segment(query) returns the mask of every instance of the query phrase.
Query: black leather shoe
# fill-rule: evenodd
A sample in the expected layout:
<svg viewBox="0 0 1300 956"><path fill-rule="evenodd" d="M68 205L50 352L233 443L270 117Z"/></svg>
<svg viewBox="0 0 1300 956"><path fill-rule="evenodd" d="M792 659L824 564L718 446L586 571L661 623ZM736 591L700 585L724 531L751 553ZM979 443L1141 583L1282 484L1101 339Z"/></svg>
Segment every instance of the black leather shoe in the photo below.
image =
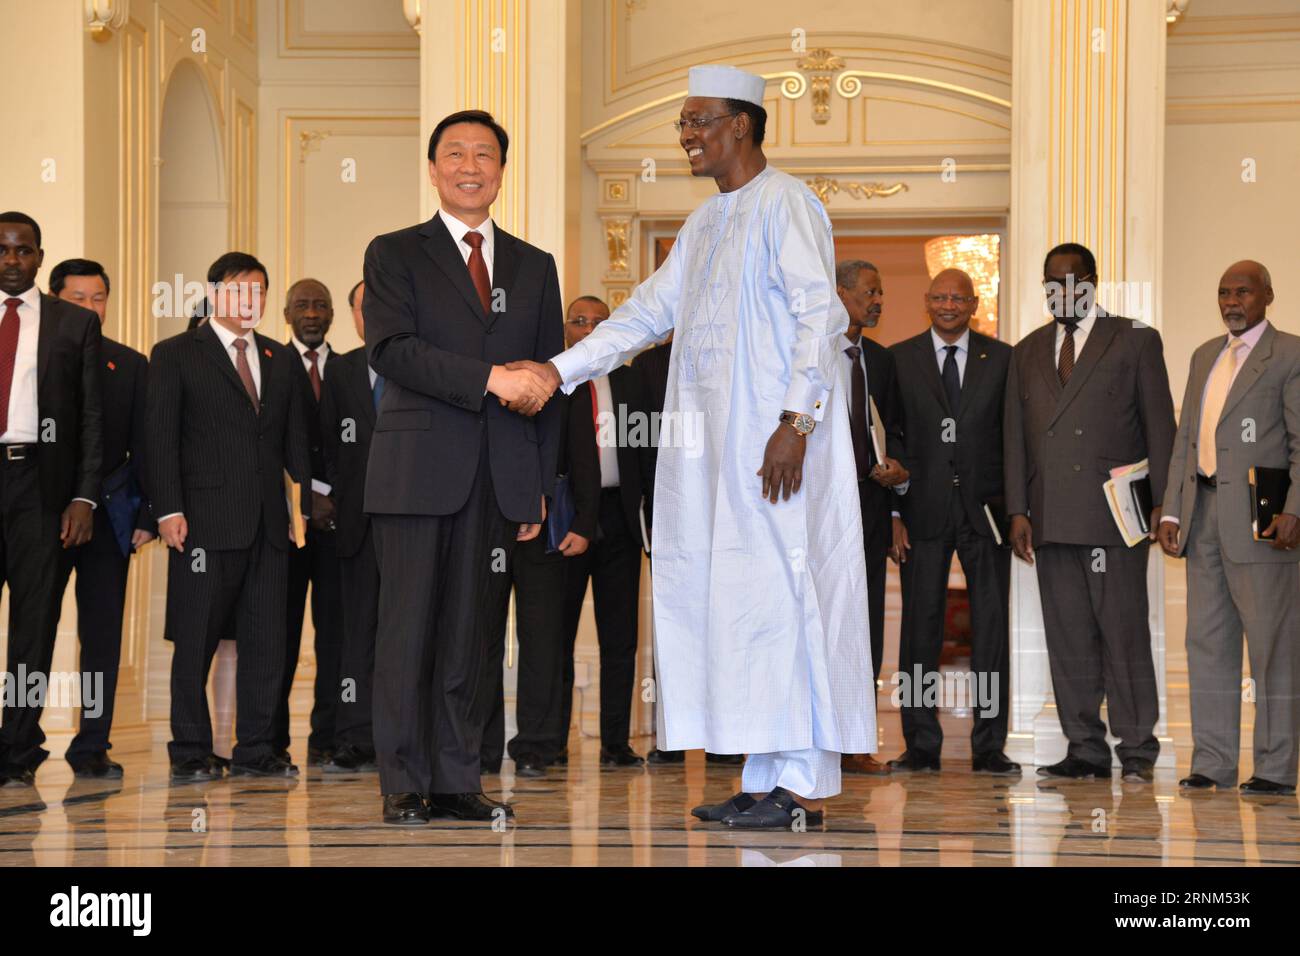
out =
<svg viewBox="0 0 1300 956"><path fill-rule="evenodd" d="M494 762L480 761L480 774L484 776L499 774L501 769L501 761Z"/></svg>
<svg viewBox="0 0 1300 956"><path fill-rule="evenodd" d="M733 829L773 829L792 830L798 821L809 827L821 826L825 817L822 811L808 811L798 801L795 795L781 787L777 787L747 810L725 817L722 822Z"/></svg>
<svg viewBox="0 0 1300 956"><path fill-rule="evenodd" d="M743 765L745 761L745 754L717 754L706 752L705 758L707 764L728 765Z"/></svg>
<svg viewBox="0 0 1300 956"><path fill-rule="evenodd" d="M549 761L550 764L558 766L568 766L569 758L567 747Z"/></svg>
<svg viewBox="0 0 1300 956"><path fill-rule="evenodd" d="M0 787L11 787L30 786L34 785L34 769L9 766L0 771Z"/></svg>
<svg viewBox="0 0 1300 956"><path fill-rule="evenodd" d="M309 767L322 767L332 760L334 752L333 748L317 748L308 746L308 754L307 763Z"/></svg>
<svg viewBox="0 0 1300 956"><path fill-rule="evenodd" d="M1098 765L1085 762L1071 756L1068 756L1056 764L1036 768L1037 775L1047 777L1069 779L1109 779L1111 775L1111 767L1107 765Z"/></svg>
<svg viewBox="0 0 1300 956"><path fill-rule="evenodd" d="M1216 781L1201 774L1192 774L1179 781L1179 788L1185 790L1210 790L1217 786Z"/></svg>
<svg viewBox="0 0 1300 956"><path fill-rule="evenodd" d="M1011 761L1002 751L997 751L979 755L973 758L972 767L974 773L1011 776L1020 776L1022 772L1021 764Z"/></svg>
<svg viewBox="0 0 1300 956"><path fill-rule="evenodd" d="M275 752L275 756L282 761L286 763L292 763L292 758L288 749L281 749Z"/></svg>
<svg viewBox="0 0 1300 956"><path fill-rule="evenodd" d="M1129 758L1122 761L1122 781L1130 783L1151 783L1153 779L1153 771L1154 765L1153 761L1142 758Z"/></svg>
<svg viewBox="0 0 1300 956"><path fill-rule="evenodd" d="M1257 795L1288 796L1296 794L1295 786L1278 783L1266 780L1257 776L1253 776L1240 785L1240 792L1244 795Z"/></svg>
<svg viewBox="0 0 1300 956"><path fill-rule="evenodd" d="M515 758L515 771L517 776L534 778L546 776L545 762L536 752L525 752Z"/></svg>
<svg viewBox="0 0 1300 956"><path fill-rule="evenodd" d="M646 753L646 763L653 765L680 764L684 763L685 757L685 751L666 751L655 748Z"/></svg>
<svg viewBox="0 0 1300 956"><path fill-rule="evenodd" d="M100 751L87 756L73 758L68 761L76 777L89 778L119 779L123 778L124 772L121 765L109 759L105 751Z"/></svg>
<svg viewBox="0 0 1300 956"><path fill-rule="evenodd" d="M626 744L610 748L602 747L600 753L600 765L605 766L616 766L623 767L642 766L645 762L643 757L636 753Z"/></svg>
<svg viewBox="0 0 1300 956"><path fill-rule="evenodd" d="M214 754L210 754L206 759L210 769L212 778L222 778L228 773L231 767L231 759L220 757Z"/></svg>
<svg viewBox="0 0 1300 956"><path fill-rule="evenodd" d="M900 773L937 772L941 770L941 763L939 757L909 749L899 757L889 761L888 765L892 771Z"/></svg>
<svg viewBox="0 0 1300 956"><path fill-rule="evenodd" d="M345 745L334 752L330 760L322 766L322 772L327 773L366 773L378 771L376 758L373 750L351 745Z"/></svg>
<svg viewBox="0 0 1300 956"><path fill-rule="evenodd" d="M390 825L415 826L427 824L430 818L429 810L422 796L417 793L396 793L383 796L383 822Z"/></svg>
<svg viewBox="0 0 1300 956"><path fill-rule="evenodd" d="M756 802L751 795L743 791L736 794L723 803L714 805L701 805L694 808L690 811L693 816L703 821L710 822L720 822L726 817L743 812L754 806Z"/></svg>
<svg viewBox="0 0 1300 956"><path fill-rule="evenodd" d="M242 763L232 763L230 770L230 777L248 776L267 777L294 777L298 775L299 768L276 754L269 754L255 760Z"/></svg>
<svg viewBox="0 0 1300 956"><path fill-rule="evenodd" d="M430 817L452 817L457 819L479 821L494 821L503 810L505 818L514 819L514 809L508 804L492 800L481 793L436 794L429 795L428 802Z"/></svg>
<svg viewBox="0 0 1300 956"><path fill-rule="evenodd" d="M172 782L204 782L214 779L213 770L207 758L197 757L171 763L170 778Z"/></svg>

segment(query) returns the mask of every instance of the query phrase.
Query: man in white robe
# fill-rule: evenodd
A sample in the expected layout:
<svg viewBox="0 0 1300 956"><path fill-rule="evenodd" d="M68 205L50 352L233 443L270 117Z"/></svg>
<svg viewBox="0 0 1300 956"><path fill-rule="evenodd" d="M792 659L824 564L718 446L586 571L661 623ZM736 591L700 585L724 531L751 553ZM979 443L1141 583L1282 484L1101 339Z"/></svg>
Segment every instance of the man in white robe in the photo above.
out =
<svg viewBox="0 0 1300 956"><path fill-rule="evenodd" d="M721 191L688 217L665 264L586 339L537 369L567 393L675 331L656 474L653 592L663 747L747 754L741 792L723 804L695 808L694 815L738 828L798 828L822 822L821 801L840 792L840 754L876 751L875 715L860 507L846 402L830 400L840 343L849 319L836 293L831 226L824 208L807 186L768 165L762 151L764 79L728 66L693 67L678 127L693 175L713 177Z"/></svg>

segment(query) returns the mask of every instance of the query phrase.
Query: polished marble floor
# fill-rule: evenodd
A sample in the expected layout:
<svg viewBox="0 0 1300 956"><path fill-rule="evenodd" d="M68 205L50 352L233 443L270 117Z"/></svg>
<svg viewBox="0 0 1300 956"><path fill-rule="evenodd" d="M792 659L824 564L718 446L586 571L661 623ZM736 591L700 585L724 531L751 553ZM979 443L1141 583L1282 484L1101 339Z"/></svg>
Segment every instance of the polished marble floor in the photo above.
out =
<svg viewBox="0 0 1300 956"><path fill-rule="evenodd" d="M884 778L845 775L845 792L829 803L826 826L804 833L736 833L689 817L690 806L727 797L738 788L738 768L707 764L700 752L690 753L684 765L627 770L600 768L596 742L573 736L571 765L542 779L516 779L508 760L499 776L484 778L486 791L515 803L518 821L502 831L488 825L438 821L417 830L381 825L375 775L326 776L313 769L291 782L230 781L171 787L160 728L140 728L120 733L112 754L127 768L124 782L75 781L59 755L67 740L51 739L53 756L39 772L36 786L0 788L0 865L115 866L433 866L735 866L800 865L863 866L1021 866L1300 865L1300 807L1295 799L1240 798L1236 793L1180 796L1176 780L1187 768L1158 770L1154 786L1081 782L1045 787L1029 767L1023 778L1009 780L972 775L963 739L968 723L945 715L949 735L942 774ZM885 757L898 754L898 717L882 712ZM649 740L632 741L643 752Z"/></svg>

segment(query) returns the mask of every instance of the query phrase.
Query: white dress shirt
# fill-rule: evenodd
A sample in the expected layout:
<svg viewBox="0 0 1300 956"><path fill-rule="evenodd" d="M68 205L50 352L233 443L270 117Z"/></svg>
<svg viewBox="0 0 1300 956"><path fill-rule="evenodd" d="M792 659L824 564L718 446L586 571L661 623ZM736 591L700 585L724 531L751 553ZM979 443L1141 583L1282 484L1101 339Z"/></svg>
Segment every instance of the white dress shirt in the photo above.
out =
<svg viewBox="0 0 1300 956"><path fill-rule="evenodd" d="M0 437L0 444L26 444L39 442L38 379L38 346L41 306L39 289L34 285L21 295L13 297L22 301L17 308L19 320L19 333L9 399L7 430ZM0 294L0 323L7 309L3 304L10 296Z"/></svg>
<svg viewBox="0 0 1300 956"><path fill-rule="evenodd" d="M324 383L326 360L331 349L327 342L322 342L320 346L316 348L316 355L315 362L318 374L322 383ZM301 356L305 371L310 375L313 362L306 354L310 348L293 335L290 340ZM322 495L329 496L333 488L326 482L313 478L311 482L312 490Z"/></svg>
<svg viewBox="0 0 1300 956"><path fill-rule="evenodd" d="M449 231L463 260L467 263L473 248L462 240L469 231L477 231L485 237L481 245L490 283L493 277L494 261L494 242L495 238L493 221L490 217L474 229L441 208L438 213Z"/></svg>
<svg viewBox="0 0 1300 956"><path fill-rule="evenodd" d="M1077 362L1083 351L1084 345L1095 322L1096 316L1096 307L1095 302L1085 317L1077 323L1074 333L1074 354ZM1054 366L1059 368L1060 353L1066 332L1064 322L1056 321L1054 356Z"/></svg>
<svg viewBox="0 0 1300 956"><path fill-rule="evenodd" d="M217 336L234 367L238 372L237 351L233 344L237 338L245 339L249 344L244 350L255 387L260 398L261 389L260 361L256 341L252 329L245 330L242 334L237 335L229 330L214 318L207 323ZM159 523L184 512L176 512L162 516L158 519Z"/></svg>
<svg viewBox="0 0 1300 956"><path fill-rule="evenodd" d="M969 327L965 330L960 338L954 343L945 342L931 326L930 332L938 366L941 376L947 355L946 348L950 345L955 345L957 349L955 356L959 378L959 384L964 385L964 375L969 350L970 332Z"/></svg>
<svg viewBox="0 0 1300 956"><path fill-rule="evenodd" d="M601 426L597 433L597 446L602 489L620 486L620 480L617 455L617 419L608 374L591 380L595 389L599 419ZM607 441L601 441L602 434L606 437Z"/></svg>

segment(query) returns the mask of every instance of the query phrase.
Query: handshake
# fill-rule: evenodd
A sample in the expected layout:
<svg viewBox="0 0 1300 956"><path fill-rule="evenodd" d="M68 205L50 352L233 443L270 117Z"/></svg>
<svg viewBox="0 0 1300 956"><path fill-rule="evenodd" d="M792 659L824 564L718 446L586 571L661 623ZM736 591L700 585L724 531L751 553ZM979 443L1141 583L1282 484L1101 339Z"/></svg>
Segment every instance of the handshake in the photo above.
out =
<svg viewBox="0 0 1300 956"><path fill-rule="evenodd" d="M561 378L554 365L548 362L544 364L528 360L519 360L492 367L487 384L488 391L497 396L500 404L515 412L531 417L538 413L561 383Z"/></svg>

